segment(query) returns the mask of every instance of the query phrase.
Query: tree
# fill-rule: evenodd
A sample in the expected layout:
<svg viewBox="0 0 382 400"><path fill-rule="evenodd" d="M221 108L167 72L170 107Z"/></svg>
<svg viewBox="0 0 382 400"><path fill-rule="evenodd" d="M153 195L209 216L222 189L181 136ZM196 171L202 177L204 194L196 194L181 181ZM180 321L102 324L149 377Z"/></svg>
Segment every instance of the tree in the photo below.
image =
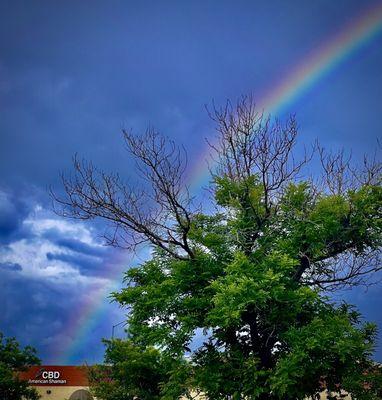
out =
<svg viewBox="0 0 382 400"><path fill-rule="evenodd" d="M36 350L29 346L22 349L20 348L18 343L15 338L5 338L3 334L0 331L0 398L3 400L38 400L40 397L34 388L29 387L28 382L18 379L18 373L26 370L29 366L39 364L40 360L36 356Z"/></svg>
<svg viewBox="0 0 382 400"><path fill-rule="evenodd" d="M100 399L117 400L131 399L154 400L161 398L161 385L173 378L169 372L176 370L178 375L187 371L187 365L185 360L173 359L167 357L157 349L151 346L143 348L137 345L132 341L127 341L118 339L109 341L105 340L106 347L105 360L106 365L100 365L90 366L88 375L90 383L94 396ZM171 398L178 398L183 392L181 385L178 384L168 389L168 394L171 394Z"/></svg>
<svg viewBox="0 0 382 400"><path fill-rule="evenodd" d="M124 351L138 349L143 356L153 347L162 361L163 373L157 384L159 399L174 399L181 393L189 397L191 389L203 391L211 399L302 399L309 395L313 396L325 386L330 390L346 389L361 399L375 399L379 378L370 359L374 346L376 327L363 321L354 308L345 303L336 304L327 297L329 291L366 283L381 268L380 255L382 220L381 164L366 157L361 168L353 168L343 152L329 153L318 144L300 159L295 156L298 130L294 116L284 123L257 112L252 97L242 97L234 107L229 101L224 108L214 108L208 112L217 125L217 141L210 146L214 154L210 188L216 207L216 212L206 214L192 199L185 180L186 159L184 150L151 128L141 137L124 131L127 148L136 159L143 182L140 188L129 186L117 175L99 171L90 163L74 159L75 176L62 178L67 197L52 196L62 207L59 211L62 215L83 219L102 218L110 223L111 229L104 234L109 244L130 249L146 242L153 247L152 258L126 272L126 288L112 296L129 311L127 343L117 345L125 356L126 370L135 364L136 356ZM310 161L316 154L323 170L319 177L310 177ZM201 329L204 333L204 343L196 348L192 347L192 339ZM107 359L113 366L120 367L118 352ZM126 394L125 399L141 398L136 394Z"/></svg>

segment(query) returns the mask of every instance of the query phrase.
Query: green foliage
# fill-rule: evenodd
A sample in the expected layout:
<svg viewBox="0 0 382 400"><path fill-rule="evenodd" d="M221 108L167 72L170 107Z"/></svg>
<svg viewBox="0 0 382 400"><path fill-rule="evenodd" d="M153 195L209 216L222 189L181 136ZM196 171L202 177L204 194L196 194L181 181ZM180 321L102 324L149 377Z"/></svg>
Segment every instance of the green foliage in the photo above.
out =
<svg viewBox="0 0 382 400"><path fill-rule="evenodd" d="M211 399L300 399L317 394L325 384L331 391L347 390L359 399L378 399L382 376L371 361L376 333L375 325L364 323L357 312L346 304L339 305L329 301L319 285L309 284L323 273L322 261L334 263L324 272L329 274L334 270L337 257L352 252L354 258L366 250L377 250L381 245L381 187L368 185L340 194L317 193L308 182L288 184L271 203L266 204L264 188L256 175L234 181L226 176L215 177L216 202L223 211L215 215L194 214L188 235L195 257L188 259L178 259L156 248L151 259L139 266L128 270L126 276L127 287L113 295L116 301L130 309L127 340L107 342L106 360L110 379L96 379L95 392L99 398L107 400L140 399L177 399L180 395L189 396L191 390L201 390ZM205 332L205 341L196 349L191 343L197 330Z"/></svg>
<svg viewBox="0 0 382 400"><path fill-rule="evenodd" d="M21 349L15 338L5 338L3 334L0 331L0 398L3 400L37 400L39 396L34 388L29 387L28 383L19 379L17 373L26 370L29 366L39 364L40 360L36 356L36 350L29 346Z"/></svg>
<svg viewBox="0 0 382 400"><path fill-rule="evenodd" d="M354 377L362 376L366 369L368 358L371 354L375 337L375 326L367 324L361 327L357 327L358 317L353 320L345 307L335 309L326 306L324 310L307 324L300 327L291 327L283 336L285 347L281 353L276 370L270 381L272 390L281 397L287 394L296 399L302 399L308 394L312 395L320 390L320 377L325 377L326 384L334 391L337 383L342 383L346 388L345 377L350 380Z"/></svg>
<svg viewBox="0 0 382 400"><path fill-rule="evenodd" d="M182 360L178 360L164 356L159 350L149 346L143 347L137 345L130 341L113 340L111 341L105 341L106 346L105 361L106 365L97 365L89 368L89 375L91 388L94 395L98 398L106 400L128 400L139 399L144 400L167 399L173 399L178 397L181 393L180 388L185 385L187 379L188 365Z"/></svg>
<svg viewBox="0 0 382 400"><path fill-rule="evenodd" d="M295 315L294 308L300 310L302 305L306 305L316 297L313 291L305 287L296 288L290 276L296 263L283 254L272 253L252 263L243 253L237 253L233 262L227 265L224 276L220 277L213 282L211 286L216 291L212 300L214 307L209 314L212 326L220 326L225 327L240 324L243 314L249 307L254 308L259 312L268 314L267 320L277 322L280 313L284 312L284 318L289 314L293 319ZM287 310L283 305L288 304Z"/></svg>
<svg viewBox="0 0 382 400"><path fill-rule="evenodd" d="M322 193L314 197L310 186L304 182L298 185L290 184L280 202L281 212L276 217L281 224L278 231L279 245L283 251L296 253L302 250L310 254L312 258L319 259L342 253L351 249L360 253L370 247L376 249L382 245L382 191L380 187L367 185L357 190L352 190L340 195L327 195Z"/></svg>

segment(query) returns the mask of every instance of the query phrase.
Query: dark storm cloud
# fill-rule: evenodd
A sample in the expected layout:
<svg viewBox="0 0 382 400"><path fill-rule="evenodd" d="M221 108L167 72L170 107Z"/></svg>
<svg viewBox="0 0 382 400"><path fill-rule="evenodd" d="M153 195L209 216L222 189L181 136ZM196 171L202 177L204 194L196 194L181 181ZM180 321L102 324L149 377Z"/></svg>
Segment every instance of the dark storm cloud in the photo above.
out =
<svg viewBox="0 0 382 400"><path fill-rule="evenodd" d="M105 260L102 258L75 253L76 254L58 253L54 253L48 252L46 255L48 260L57 260L62 261L74 266L78 267L79 271L84 275L97 275L102 276L108 274L108 270L105 267Z"/></svg>
<svg viewBox="0 0 382 400"><path fill-rule="evenodd" d="M32 344L38 348L40 357L46 357L47 346L42 345L45 340L55 334L63 327L65 318L70 308L74 306L73 296L69 296L67 291L64 286L56 285L49 282L39 280L8 272L2 272L1 279L0 301L1 307L0 329L5 335L17 337L20 342L24 344ZM53 301L64 297L66 301Z"/></svg>
<svg viewBox="0 0 382 400"><path fill-rule="evenodd" d="M205 146L204 137L212 133L203 105L215 98L219 104L226 99L251 91L260 96L332 33L352 15L357 15L369 2L347 1L345 14L343 4L327 1L286 3L280 0L270 2L230 1L214 2L180 2L148 3L116 2L112 6L104 2L94 2L91 7L85 2L2 2L0 13L0 102L3 112L0 121L0 166L6 181L14 184L20 177L40 186L58 182L58 170L69 170L72 154L78 152L106 167L129 173L129 164L126 160L120 133L122 126L140 131L150 123L184 144L191 154L190 160ZM358 119L360 104L364 104L366 93L357 89L357 100L351 105L351 95L343 97L344 89L330 94L333 104L343 104L349 123ZM378 69L376 62L368 74L363 74L363 84L370 82ZM376 100L377 93L372 90L367 93L371 101ZM322 98L335 113L342 111ZM319 134L330 136L330 126ZM347 109L348 103L358 113ZM369 114L364 109L365 122ZM355 86L357 81L349 77ZM333 121L339 120L334 114Z"/></svg>
<svg viewBox="0 0 382 400"><path fill-rule="evenodd" d="M111 250L105 246L92 246L86 243L70 238L66 237L62 237L62 234L56 229L50 229L44 233L44 237L48 239L52 242L59 246L70 250L77 253L81 253L85 255L97 257L105 257L108 252Z"/></svg>
<svg viewBox="0 0 382 400"><path fill-rule="evenodd" d="M88 276L106 276L110 273L108 264L113 255L114 249L100 244L102 243L99 232L93 229L94 238L97 242L92 245L84 242L78 239L74 239L65 235L57 229L52 228L45 231L42 235L42 237L58 247L61 251L57 252L48 252L46 256L48 260L58 260L71 265L79 270L81 274Z"/></svg>
<svg viewBox="0 0 382 400"><path fill-rule="evenodd" d="M95 228L87 230L75 221L64 221L50 211L41 207L33 196L29 198L24 196L22 201L17 200L18 196L13 192L2 189L1 193L3 222L2 237L4 245L0 249L0 329L6 336L15 336L23 345L30 344L37 348L38 354L45 363L56 362L55 357L63 346L70 347L71 341L75 340L75 332L70 331L70 322L83 305L88 303L90 298L94 297L93 291L103 285L111 284L106 278L110 273L109 268L116 268L111 261L113 257L111 249L100 245ZM108 315L93 328L97 335L92 338L93 345L99 344L102 337L107 336L116 318L119 322L121 312L115 304L109 304L109 299L105 299L105 305ZM91 355L85 353L78 356L81 361L99 362L102 357L102 345ZM84 242L80 236L85 234L88 242ZM26 257L19 251L24 251L30 255ZM20 258L20 262L9 261ZM45 253L46 248L53 249ZM101 303L94 306L100 307Z"/></svg>
<svg viewBox="0 0 382 400"><path fill-rule="evenodd" d="M15 239L26 236L28 235L23 226L23 222L32 209L32 204L20 199L19 195L12 191L4 191L0 189L0 244L6 244Z"/></svg>
<svg viewBox="0 0 382 400"><path fill-rule="evenodd" d="M0 241L3 245L3 250L11 252L11 244L23 239L26 244L35 242L36 240L43 241L46 245L55 246L57 250L46 254L47 261L58 260L67 264L77 270L83 275L104 276L109 273L108 268L105 266L112 257L113 252L112 248L101 245L100 235L94 227L87 233L93 236L94 241L91 243L87 243L67 232L60 229L60 221L66 222L49 209L42 211L33 211L39 206L34 197L28 198L24 196L22 201L18 200L17 194L10 191L0 190ZM43 230L34 231L33 225L46 218L56 221L56 226L48 227ZM1 265L3 269L14 269L18 267L22 268L18 263L3 263ZM75 221L71 221L73 229L80 225Z"/></svg>
<svg viewBox="0 0 382 400"><path fill-rule="evenodd" d="M0 269L11 271L21 271L22 269L21 265L17 263L6 262L4 263L0 263Z"/></svg>
<svg viewBox="0 0 382 400"><path fill-rule="evenodd" d="M51 363L56 361L53 357L60 353L60 349L67 346L74 338L68 335L74 334L70 330L69 321L78 310L84 300L84 296L88 295L87 291L79 284L75 287L65 285L60 282L41 280L23 276L10 271L1 273L0 288L0 331L7 336L15 336L22 345L32 345L37 348L39 357L46 363ZM94 346L98 345L92 356L83 355L82 361L86 359L91 362L99 361L102 356L102 348L99 344L100 338L109 334L112 323L109 318L105 318L94 328L98 334L93 342ZM107 305L107 310L113 315L118 314L115 305Z"/></svg>

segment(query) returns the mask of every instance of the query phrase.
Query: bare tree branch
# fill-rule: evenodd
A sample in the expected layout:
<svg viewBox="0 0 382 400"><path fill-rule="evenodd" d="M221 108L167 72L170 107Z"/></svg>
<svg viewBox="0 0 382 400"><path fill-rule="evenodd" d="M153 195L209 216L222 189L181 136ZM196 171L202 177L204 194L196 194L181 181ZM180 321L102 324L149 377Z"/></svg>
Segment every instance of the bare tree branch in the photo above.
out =
<svg viewBox="0 0 382 400"><path fill-rule="evenodd" d="M307 271L302 279L302 283L308 285L317 286L328 291L342 289L348 287L363 285L368 285L376 282L370 282L370 274L375 273L382 270L381 255L379 250L374 250L371 249L361 254L351 251L347 251L329 259L313 263L311 270Z"/></svg>
<svg viewBox="0 0 382 400"><path fill-rule="evenodd" d="M377 148L372 156L364 155L361 166L357 168L352 164L352 153L346 154L344 148L337 151L328 151L318 143L317 146L323 173L322 178L323 184L321 185L323 190L336 195L343 194L348 190L354 190L362 186L375 185L380 185L382 182L382 164L377 157Z"/></svg>
<svg viewBox="0 0 382 400"><path fill-rule="evenodd" d="M243 226L236 232L235 245L249 255L257 248L259 239L267 228L281 226L280 202L288 185L299 180L302 169L310 160L317 148L323 172L320 183L311 178L309 185L310 195L306 209L311 210L323 195L341 195L349 204L349 215L344 217L342 231L345 236L350 232L351 206L348 192L369 185L380 185L382 166L377 160L376 152L372 158L364 157L362 168L351 167L351 154L346 155L344 151L328 152L317 143L310 155L305 151L301 158L297 159L294 154L298 131L294 115L284 124L257 111L253 96L244 96L234 106L229 100L223 108L217 108L214 103L209 115L217 124L218 142L209 144L215 155L216 167L212 174L227 177L234 182L244 183L248 191L242 195L249 198L254 176L260 191L261 200L255 202L238 199L249 224ZM110 230L105 233L106 244L132 249L141 244L151 243L177 259L194 259L197 244L190 240L191 221L196 212L184 178L187 165L187 156L184 148L180 148L172 141L165 138L150 127L143 136L136 136L127 131L123 132L127 151L135 158L138 170L146 185L140 188L134 187L123 182L118 174L108 174L95 168L91 163L74 159L74 175L61 177L66 196L60 197L51 191L52 197L60 208L57 212L63 216L80 219L100 218L109 222ZM369 272L379 270L379 266L367 262L360 255L355 243L338 238L328 237L319 259L302 245L295 256L297 263L293 279L306 284L331 286L364 281L363 276ZM301 221L310 224L309 215L302 211ZM228 208L226 216L236 218ZM288 235L288 228L279 234Z"/></svg>
<svg viewBox="0 0 382 400"><path fill-rule="evenodd" d="M62 175L62 182L66 195L63 199L51 189L51 195L55 203L61 206L56 212L63 216L80 219L101 218L109 222L112 228L112 233L106 233L105 237L108 244L131 249L142 243L150 243L159 247L169 254L179 259L187 259L195 257L188 238L192 213L191 208L191 200L186 186L184 182L184 174L187 163L184 150L177 148L174 142L167 140L152 129L148 129L144 136L138 137L124 130L124 136L128 151L135 157L140 173L149 182L148 189L137 189L124 184L118 174L110 174L97 170L90 162L80 161L75 157L73 161L74 169L74 176L68 176Z"/></svg>
<svg viewBox="0 0 382 400"><path fill-rule="evenodd" d="M296 160L293 151L296 144L298 129L295 117L291 116L284 125L278 120L272 122L270 117L258 112L252 96L243 96L234 107L229 101L223 108L218 109L213 104L213 110L208 112L213 121L217 123L218 139L218 144L210 145L217 155L217 174L227 176L233 180L242 180L250 176L257 176L263 186L265 206L268 212L271 206L272 199L278 191L294 178L305 164L310 160L311 156L305 153L300 160Z"/></svg>

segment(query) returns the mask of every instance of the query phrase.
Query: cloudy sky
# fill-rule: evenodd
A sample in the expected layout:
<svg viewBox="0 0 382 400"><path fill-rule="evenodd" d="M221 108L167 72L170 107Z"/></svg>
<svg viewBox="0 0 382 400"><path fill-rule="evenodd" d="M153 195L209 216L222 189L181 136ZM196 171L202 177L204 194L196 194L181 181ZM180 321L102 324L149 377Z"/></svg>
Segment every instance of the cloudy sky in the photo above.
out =
<svg viewBox="0 0 382 400"><path fill-rule="evenodd" d="M59 172L70 172L72 155L78 153L108 171L119 171L123 177L135 173L122 145L121 129L126 127L140 133L150 124L186 147L190 155L190 171L199 170L206 138L214 136L213 126L203 107L214 99L217 105L251 91L259 100L287 78L310 55L380 1L328 0L306 1L302 0L202 1L42 1L0 0L0 331L36 347L44 363L91 363L102 359L101 337L110 337L113 326L124 320L124 311L109 302L108 294L121 286L123 271L141 260L133 255L103 246L102 225L62 219L53 213L47 189L50 185L61 191ZM352 51L284 109L283 113L296 113L300 128L301 140L308 145L318 138L326 148L352 148L355 159L374 151L377 136L381 137L382 93L382 29ZM377 322L382 331L382 284L365 291L359 289L345 293L346 298L358 305L367 319ZM123 326L115 326L115 335L123 335ZM377 348L376 358L382 361L382 349Z"/></svg>

